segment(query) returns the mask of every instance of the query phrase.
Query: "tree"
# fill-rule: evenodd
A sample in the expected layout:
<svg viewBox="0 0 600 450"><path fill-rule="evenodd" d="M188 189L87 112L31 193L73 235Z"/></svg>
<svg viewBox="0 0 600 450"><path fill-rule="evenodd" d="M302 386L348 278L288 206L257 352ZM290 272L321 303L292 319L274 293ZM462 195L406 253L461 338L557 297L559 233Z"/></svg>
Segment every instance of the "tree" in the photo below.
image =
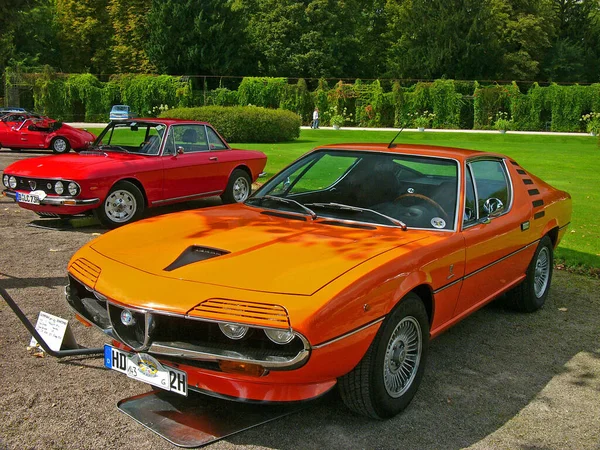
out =
<svg viewBox="0 0 600 450"><path fill-rule="evenodd" d="M490 79L496 76L502 60L501 35L503 20L498 14L496 0L388 0L385 11L388 16L389 38L391 43L388 52L388 75L393 77L430 79L443 77L462 79Z"/></svg>
<svg viewBox="0 0 600 450"><path fill-rule="evenodd" d="M57 35L56 22L56 6L54 0L35 0L30 3L30 7L19 11L15 20L14 29L15 27L14 39L15 49L13 58L27 66L39 66L48 65L56 67L60 66L60 47Z"/></svg>
<svg viewBox="0 0 600 450"><path fill-rule="evenodd" d="M3 73L6 65L8 62L14 55L16 48L14 41L15 29L18 22L18 17L21 11L26 11L32 6L33 2L32 0L13 0L9 2L0 2L0 69Z"/></svg>
<svg viewBox="0 0 600 450"><path fill-rule="evenodd" d="M61 44L62 58L62 70L72 72L112 73L112 64L110 53L112 32L107 9L108 0L56 0L56 19L58 31L58 37Z"/></svg>
<svg viewBox="0 0 600 450"><path fill-rule="evenodd" d="M383 0L360 1L356 0L239 0L248 18L248 36L250 44L259 63L258 69L261 74L297 77L373 77L384 59L383 54L384 43L380 35L385 28L383 9Z"/></svg>
<svg viewBox="0 0 600 450"><path fill-rule="evenodd" d="M599 12L600 6L598 0L552 0L552 10L554 14L555 38L544 62L543 72L546 77L553 81L584 81L593 82L599 80L600 36Z"/></svg>
<svg viewBox="0 0 600 450"><path fill-rule="evenodd" d="M153 0L148 19L150 31L149 41L146 50L151 61L162 73L185 75L199 74L234 75L245 73L244 69L249 62L245 40L243 16L233 1L209 0Z"/></svg>
<svg viewBox="0 0 600 450"><path fill-rule="evenodd" d="M121 73L149 73L157 70L150 62L145 49L150 33L148 22L148 16L151 4L146 0L109 0L108 7L108 12L113 32L113 45L111 51L112 62L116 72Z"/></svg>
<svg viewBox="0 0 600 450"><path fill-rule="evenodd" d="M507 80L533 80L538 78L541 64L547 51L552 46L551 42L554 31L552 20L551 0L510 0L497 3L496 8L503 24L501 34L503 53L501 78Z"/></svg>

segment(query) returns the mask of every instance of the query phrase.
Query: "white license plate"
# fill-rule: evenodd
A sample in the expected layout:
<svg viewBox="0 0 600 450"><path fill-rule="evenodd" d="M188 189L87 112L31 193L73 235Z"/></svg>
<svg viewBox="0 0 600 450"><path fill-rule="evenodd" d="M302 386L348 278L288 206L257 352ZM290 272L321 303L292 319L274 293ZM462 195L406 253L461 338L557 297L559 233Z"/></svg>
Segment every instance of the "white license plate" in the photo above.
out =
<svg viewBox="0 0 600 450"><path fill-rule="evenodd" d="M16 201L19 202L38 205L40 204L40 200L38 196L30 194L26 194L17 192L16 195Z"/></svg>
<svg viewBox="0 0 600 450"><path fill-rule="evenodd" d="M108 345L104 345L104 363L105 367L125 374L129 377L187 397L187 374L183 371L163 365L152 356L144 353L129 353Z"/></svg>

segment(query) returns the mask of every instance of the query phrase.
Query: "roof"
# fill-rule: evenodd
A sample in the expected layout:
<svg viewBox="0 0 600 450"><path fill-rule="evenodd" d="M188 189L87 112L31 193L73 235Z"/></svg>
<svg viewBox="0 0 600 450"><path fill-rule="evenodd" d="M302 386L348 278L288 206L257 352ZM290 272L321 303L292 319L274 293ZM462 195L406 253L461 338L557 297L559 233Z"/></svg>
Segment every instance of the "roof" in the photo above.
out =
<svg viewBox="0 0 600 450"><path fill-rule="evenodd" d="M387 143L344 143L340 144L323 145L317 148L320 149L351 150L396 153L420 155L426 156L452 158L461 161L474 157L483 156L506 157L500 154L467 149L439 146L412 144L393 144L389 148Z"/></svg>

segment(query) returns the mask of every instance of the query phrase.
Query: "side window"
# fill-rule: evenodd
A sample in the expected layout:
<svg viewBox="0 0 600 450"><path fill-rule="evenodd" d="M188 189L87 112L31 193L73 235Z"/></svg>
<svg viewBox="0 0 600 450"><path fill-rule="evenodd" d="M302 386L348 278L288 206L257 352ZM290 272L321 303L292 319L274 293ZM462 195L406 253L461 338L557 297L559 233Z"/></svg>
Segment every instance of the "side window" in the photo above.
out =
<svg viewBox="0 0 600 450"><path fill-rule="evenodd" d="M205 151L209 150L205 128L203 125L188 124L190 125L176 125L172 127L173 133L173 137L175 144L175 148L183 148L184 153L192 153Z"/></svg>
<svg viewBox="0 0 600 450"><path fill-rule="evenodd" d="M477 215L476 198L475 194L473 178L469 167L468 166L466 171L465 202L465 208L463 216L463 225L467 226L477 221Z"/></svg>
<svg viewBox="0 0 600 450"><path fill-rule="evenodd" d="M174 138L174 127L171 127L168 132L168 133L163 153L163 155L175 155L176 153L175 143Z"/></svg>
<svg viewBox="0 0 600 450"><path fill-rule="evenodd" d="M213 129L207 126L206 128L208 136L209 148L211 150L220 150L227 149L227 147L217 134Z"/></svg>
<svg viewBox="0 0 600 450"><path fill-rule="evenodd" d="M473 161L470 165L475 184L478 202L478 209L479 217L486 217L496 210L501 204L506 210L509 206L510 196L510 187L503 163L496 160Z"/></svg>

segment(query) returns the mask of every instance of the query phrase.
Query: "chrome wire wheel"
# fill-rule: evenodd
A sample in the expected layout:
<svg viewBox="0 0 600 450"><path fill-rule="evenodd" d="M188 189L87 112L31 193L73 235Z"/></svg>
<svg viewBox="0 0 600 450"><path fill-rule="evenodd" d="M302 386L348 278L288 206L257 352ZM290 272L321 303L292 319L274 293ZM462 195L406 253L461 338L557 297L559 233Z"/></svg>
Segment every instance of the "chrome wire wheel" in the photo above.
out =
<svg viewBox="0 0 600 450"><path fill-rule="evenodd" d="M248 197L250 193L250 186L247 179L241 176L235 180L233 187L233 197L235 201L239 203L245 201Z"/></svg>
<svg viewBox="0 0 600 450"><path fill-rule="evenodd" d="M538 255L535 263L534 284L534 291L537 298L541 298L546 291L550 277L550 255L548 247L542 247Z"/></svg>
<svg viewBox="0 0 600 450"><path fill-rule="evenodd" d="M115 190L109 194L104 203L104 208L106 216L112 221L116 223L124 223L130 220L135 214L137 210L137 202L133 194L126 190Z"/></svg>
<svg viewBox="0 0 600 450"><path fill-rule="evenodd" d="M418 371L422 352L422 341L421 328L418 321L413 316L409 316L402 319L397 325L391 335L387 345L383 367L384 385L387 392L392 398L397 398L403 395L410 387Z"/></svg>

